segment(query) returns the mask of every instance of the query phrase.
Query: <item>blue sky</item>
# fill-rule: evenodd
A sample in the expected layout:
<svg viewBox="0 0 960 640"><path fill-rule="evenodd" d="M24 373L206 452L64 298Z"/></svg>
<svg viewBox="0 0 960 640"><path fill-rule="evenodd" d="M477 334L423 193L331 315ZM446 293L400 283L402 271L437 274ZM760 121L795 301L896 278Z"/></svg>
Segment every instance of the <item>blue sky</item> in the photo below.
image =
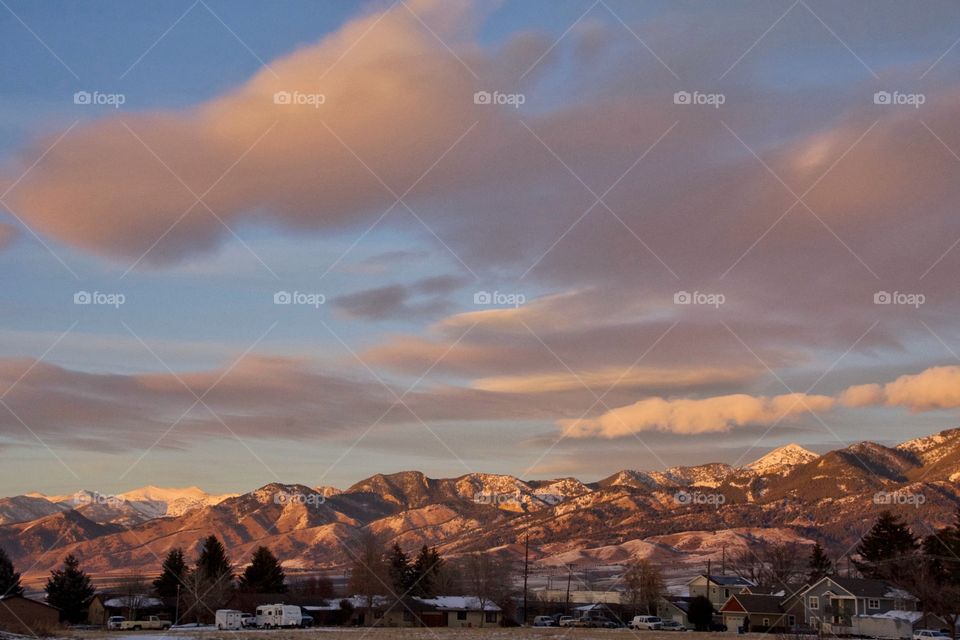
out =
<svg viewBox="0 0 960 640"><path fill-rule="evenodd" d="M823 450L863 439L892 442L955 426L960 339L955 330L958 221L954 213L960 144L957 115L960 12L946 1L919 13L897 3L826 3L438 2L129 3L8 2L0 11L0 191L5 209L0 212L0 451L4 492L118 491L145 484L239 491L274 480L344 486L373 473L416 468L438 477L474 471L597 479L626 467L650 469L712 461L741 464L790 441ZM325 96L322 106L288 108L269 99L278 91ZM321 306L274 304L278 291L324 297ZM522 105L475 103L475 91L522 96ZM120 106L75 104L75 92L122 97ZM78 292L123 296L121 305L73 303ZM723 97L720 107L676 102L676 92ZM908 97L903 105L876 103L877 91ZM704 293L690 305L675 302L683 291ZM875 304L877 292L902 293L889 304ZM481 292L501 293L502 303L485 304Z"/></svg>

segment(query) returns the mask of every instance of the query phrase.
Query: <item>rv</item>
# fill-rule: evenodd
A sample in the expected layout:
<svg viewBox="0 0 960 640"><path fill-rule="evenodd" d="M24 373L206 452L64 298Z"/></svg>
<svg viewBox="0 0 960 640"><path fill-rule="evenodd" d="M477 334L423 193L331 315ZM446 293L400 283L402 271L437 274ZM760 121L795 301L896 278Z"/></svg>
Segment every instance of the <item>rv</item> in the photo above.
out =
<svg viewBox="0 0 960 640"><path fill-rule="evenodd" d="M215 623L218 630L238 630L242 628L242 612L230 609L218 609L215 613Z"/></svg>
<svg viewBox="0 0 960 640"><path fill-rule="evenodd" d="M302 620L302 615L300 607L292 605L276 604L271 605L263 605L256 608L256 626L260 628L283 628L300 627Z"/></svg>

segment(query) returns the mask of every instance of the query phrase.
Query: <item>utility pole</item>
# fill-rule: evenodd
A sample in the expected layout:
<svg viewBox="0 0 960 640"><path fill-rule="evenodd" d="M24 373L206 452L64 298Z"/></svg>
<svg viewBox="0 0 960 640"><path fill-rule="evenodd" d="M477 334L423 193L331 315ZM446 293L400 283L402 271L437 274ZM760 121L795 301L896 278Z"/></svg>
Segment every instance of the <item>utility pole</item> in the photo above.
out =
<svg viewBox="0 0 960 640"><path fill-rule="evenodd" d="M177 587L176 595L175 612L175 620L174 624L177 625L179 624L179 616L180 594L180 590L181 586L178 582Z"/></svg>
<svg viewBox="0 0 960 640"><path fill-rule="evenodd" d="M726 544L722 544L722 556L721 575L726 575Z"/></svg>
<svg viewBox="0 0 960 640"><path fill-rule="evenodd" d="M564 611L565 615L569 615L570 594L572 574L572 566L568 564L568 577L566 591L565 607Z"/></svg>
<svg viewBox="0 0 960 640"><path fill-rule="evenodd" d="M528 604L527 600L528 596L528 592L527 588L528 584L529 554L529 534L526 534L525 539L525 559L524 563L523 608L523 625L526 626L528 615Z"/></svg>

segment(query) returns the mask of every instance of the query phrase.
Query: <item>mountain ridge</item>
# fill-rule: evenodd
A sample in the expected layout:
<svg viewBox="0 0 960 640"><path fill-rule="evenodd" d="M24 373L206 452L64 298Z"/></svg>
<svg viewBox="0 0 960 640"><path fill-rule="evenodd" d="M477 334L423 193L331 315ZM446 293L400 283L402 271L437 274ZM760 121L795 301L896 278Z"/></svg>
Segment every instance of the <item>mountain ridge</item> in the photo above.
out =
<svg viewBox="0 0 960 640"><path fill-rule="evenodd" d="M950 521L960 499L960 428L889 447L871 442L857 443L819 456L797 446L779 447L740 469L721 463L676 467L659 472L624 470L587 484L575 478L526 481L504 474L469 473L455 478L431 478L418 470L374 475L344 489L274 482L249 492L211 497L196 487L170 490L148 486L93 503L68 508L49 502L51 511L18 523L0 523L0 545L33 574L44 575L68 553L75 553L92 573L105 576L131 571L154 572L166 551L179 546L192 556L203 536L213 534L223 538L235 561L245 560L256 546L267 545L293 570L342 568L350 563L343 547L368 532L411 551L426 543L449 557L477 550L517 555L528 536L533 560L547 565L569 559L621 561L624 557L647 555L667 561L713 554L717 544L742 544L752 536L798 541L818 540L841 551L855 541L859 531L881 510L889 507L915 523L922 512L908 503L883 502L885 496L923 494L923 522L940 526ZM180 512L151 517L133 507L150 500L206 497ZM43 511L36 495L0 499L0 516L19 505L31 516ZM679 551L670 551L668 541L678 534Z"/></svg>

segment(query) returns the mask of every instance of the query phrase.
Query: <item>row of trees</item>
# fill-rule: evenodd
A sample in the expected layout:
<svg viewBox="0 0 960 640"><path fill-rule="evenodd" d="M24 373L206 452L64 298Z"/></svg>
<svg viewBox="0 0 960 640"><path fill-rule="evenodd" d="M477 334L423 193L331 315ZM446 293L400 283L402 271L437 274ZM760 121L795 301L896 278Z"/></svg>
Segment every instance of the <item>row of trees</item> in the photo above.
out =
<svg viewBox="0 0 960 640"><path fill-rule="evenodd" d="M373 622L370 613L374 607L377 596L387 596L390 601L389 607L404 607L402 600L408 597L430 597L438 595L464 595L476 597L482 610L488 603L495 603L506 609L512 606L515 570L510 562L487 553L470 553L455 564L445 561L434 548L423 546L413 560L396 543L387 554L376 536L367 533L355 546L346 548L352 559L349 586L352 593L362 596L367 625Z"/></svg>

